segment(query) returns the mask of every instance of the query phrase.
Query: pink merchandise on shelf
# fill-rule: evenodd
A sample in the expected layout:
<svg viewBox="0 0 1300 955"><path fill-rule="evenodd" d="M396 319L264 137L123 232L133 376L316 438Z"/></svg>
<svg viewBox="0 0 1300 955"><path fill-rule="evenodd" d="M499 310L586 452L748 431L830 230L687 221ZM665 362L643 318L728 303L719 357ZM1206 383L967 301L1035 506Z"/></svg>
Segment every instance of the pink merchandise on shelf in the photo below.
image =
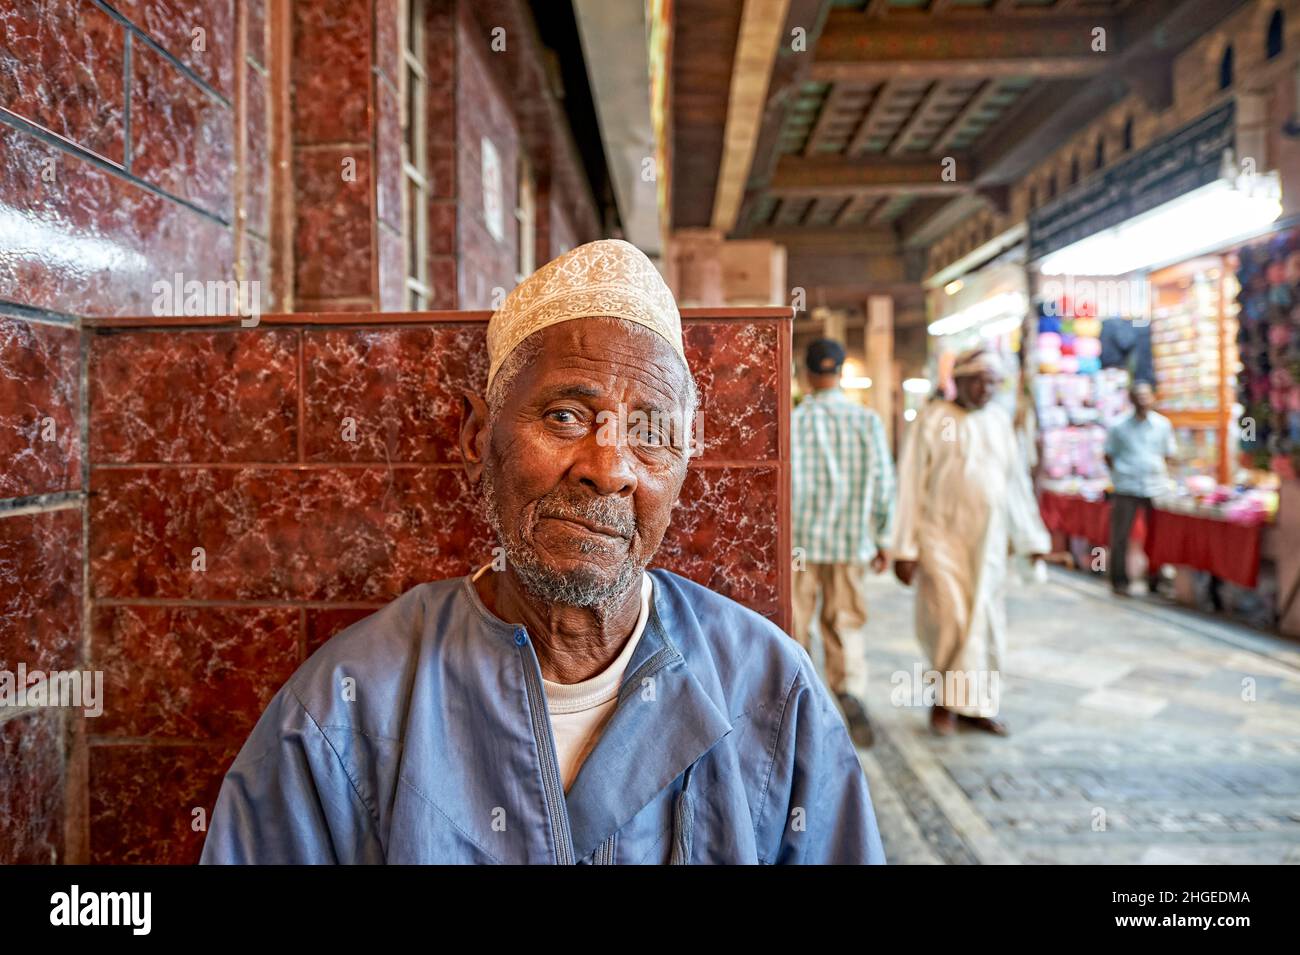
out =
<svg viewBox="0 0 1300 955"><path fill-rule="evenodd" d="M1082 358L1086 357L1093 358L1099 357L1101 353L1101 344L1100 339L1083 337L1077 337L1075 343L1074 348L1075 354Z"/></svg>

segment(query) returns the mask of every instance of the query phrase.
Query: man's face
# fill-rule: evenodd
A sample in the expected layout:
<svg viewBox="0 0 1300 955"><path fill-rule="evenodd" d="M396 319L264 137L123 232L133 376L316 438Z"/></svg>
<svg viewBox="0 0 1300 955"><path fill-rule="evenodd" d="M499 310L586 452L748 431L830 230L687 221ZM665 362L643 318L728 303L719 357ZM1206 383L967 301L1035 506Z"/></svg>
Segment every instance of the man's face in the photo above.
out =
<svg viewBox="0 0 1300 955"><path fill-rule="evenodd" d="M1131 391L1131 399L1135 407L1145 412L1154 406L1154 393L1150 385L1145 383L1142 383L1135 386Z"/></svg>
<svg viewBox="0 0 1300 955"><path fill-rule="evenodd" d="M955 383L959 398L964 406L974 409L983 408L993 397L1000 379L991 372L984 371L976 374L964 375L956 379Z"/></svg>
<svg viewBox="0 0 1300 955"><path fill-rule="evenodd" d="M613 318L571 320L540 330L540 353L513 381L490 429L483 461L483 489L490 520L518 577L528 590L544 600L578 606L597 606L628 592L658 549L686 474L687 450L682 396L687 394L686 370L679 357L661 337L635 324ZM619 426L620 403L628 428Z"/></svg>

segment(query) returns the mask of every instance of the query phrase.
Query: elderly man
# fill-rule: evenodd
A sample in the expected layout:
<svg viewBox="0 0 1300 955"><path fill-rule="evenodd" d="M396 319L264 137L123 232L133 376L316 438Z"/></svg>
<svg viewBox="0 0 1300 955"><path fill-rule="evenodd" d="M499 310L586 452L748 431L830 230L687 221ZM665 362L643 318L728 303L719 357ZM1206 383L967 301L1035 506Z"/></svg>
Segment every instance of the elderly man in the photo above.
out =
<svg viewBox="0 0 1300 955"><path fill-rule="evenodd" d="M899 465L899 499L893 547L896 577L907 586L917 579L916 626L919 639L931 663L932 683L921 692L934 694L930 728L939 735L951 735L959 722L1002 736L1008 732L1006 724L995 718L1000 705L1000 669L1005 650L1006 621L1004 591L1009 549L1040 558L1050 549L1050 538L1041 520L1008 415L990 402L1003 374L995 353L975 348L958 356L953 372L957 393L956 401L934 400L915 419Z"/></svg>
<svg viewBox="0 0 1300 955"><path fill-rule="evenodd" d="M696 409L695 386L685 360L677 306L651 262L627 242L601 241L577 248L544 267L516 288L489 322L487 395L467 395L460 444L469 479L478 483L506 559L466 577L420 585L328 642L299 669L266 710L223 783L202 858L212 863L729 863L882 862L883 855L865 780L844 724L801 647L762 617L671 572L646 570L662 539L686 474L689 449L683 438Z"/></svg>

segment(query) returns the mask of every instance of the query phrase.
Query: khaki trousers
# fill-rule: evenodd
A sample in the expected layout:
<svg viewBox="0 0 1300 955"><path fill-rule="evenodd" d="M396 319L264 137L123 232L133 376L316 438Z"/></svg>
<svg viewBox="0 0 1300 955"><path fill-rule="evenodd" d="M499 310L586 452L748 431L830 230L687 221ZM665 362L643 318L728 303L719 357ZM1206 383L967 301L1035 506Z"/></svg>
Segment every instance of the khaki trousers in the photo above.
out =
<svg viewBox="0 0 1300 955"><path fill-rule="evenodd" d="M820 593L822 598L819 625L824 650L826 683L832 692L849 694L865 702L867 677L865 631L867 611L863 585L866 568L855 564L837 563L833 564L807 564L804 570L793 572L793 612L795 636L802 646L811 653L810 629Z"/></svg>

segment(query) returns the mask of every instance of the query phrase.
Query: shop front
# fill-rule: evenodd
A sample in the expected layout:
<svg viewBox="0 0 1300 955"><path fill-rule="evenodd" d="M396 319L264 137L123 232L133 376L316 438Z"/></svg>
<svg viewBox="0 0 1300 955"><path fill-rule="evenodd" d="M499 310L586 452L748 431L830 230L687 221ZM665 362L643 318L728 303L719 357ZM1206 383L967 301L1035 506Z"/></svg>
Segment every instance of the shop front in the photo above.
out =
<svg viewBox="0 0 1300 955"><path fill-rule="evenodd" d="M1016 409L1024 327L1030 308L1029 289L1024 261L1024 244L1020 243L980 268L956 275L942 275L932 283L927 300L931 379L938 394L951 398L955 396L951 373L956 357L965 350L979 346L997 351L1009 373L996 399L1011 413ZM913 399L923 403L927 393L918 388L913 391Z"/></svg>
<svg viewBox="0 0 1300 955"><path fill-rule="evenodd" d="M1107 430L1130 413L1129 384L1145 380L1156 388L1157 409L1172 424L1177 442L1166 491L1155 499L1149 520L1138 520L1128 558L1134 577L1148 567L1173 575L1175 596L1185 602L1226 608L1268 625L1286 614L1274 561L1282 543L1277 523L1279 472L1266 448L1289 421L1264 414L1272 366L1251 373L1252 363L1268 349L1268 330L1239 318L1253 296L1275 292L1246 291L1241 275L1250 270L1254 287L1260 284L1262 245L1275 257L1282 208L1278 176L1240 167L1235 158L1235 106L1230 100L1194 122L1059 197L1030 216L1030 275L1037 318L1031 333L1029 370L1040 431L1041 461L1037 477L1044 520L1084 565L1100 571L1109 540L1110 478L1104 451Z"/></svg>

